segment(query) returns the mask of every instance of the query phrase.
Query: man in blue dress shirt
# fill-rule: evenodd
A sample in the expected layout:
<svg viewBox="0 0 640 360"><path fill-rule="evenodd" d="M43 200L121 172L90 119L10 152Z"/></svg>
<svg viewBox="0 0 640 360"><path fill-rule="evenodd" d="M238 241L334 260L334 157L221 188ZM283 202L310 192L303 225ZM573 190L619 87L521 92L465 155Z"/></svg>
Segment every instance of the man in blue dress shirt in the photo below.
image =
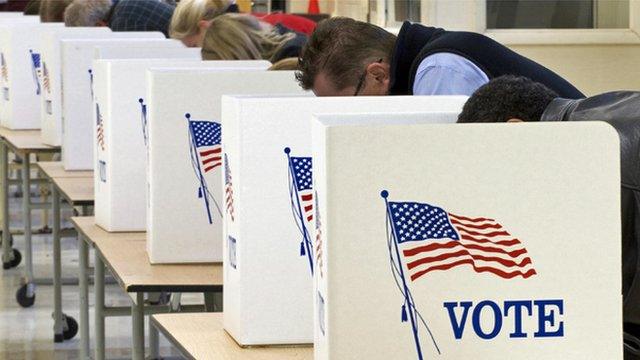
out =
<svg viewBox="0 0 640 360"><path fill-rule="evenodd" d="M298 80L303 88L313 90L317 96L392 95L470 95L478 88L493 78L505 75L525 76L544 84L566 98L580 98L584 95L563 78L541 65L512 51L484 35L467 32L456 32L405 22L397 37L377 26L347 18L336 17L320 23L303 50L299 65Z"/></svg>

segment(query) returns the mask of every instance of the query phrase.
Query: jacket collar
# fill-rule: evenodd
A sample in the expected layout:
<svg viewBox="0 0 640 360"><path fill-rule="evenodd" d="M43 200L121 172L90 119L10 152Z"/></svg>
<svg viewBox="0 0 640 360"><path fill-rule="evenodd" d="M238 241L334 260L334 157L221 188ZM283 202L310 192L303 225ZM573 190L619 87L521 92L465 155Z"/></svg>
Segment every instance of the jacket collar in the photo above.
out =
<svg viewBox="0 0 640 360"><path fill-rule="evenodd" d="M573 112L573 111L578 105L580 101L578 100L560 98L556 98L549 103L542 115L540 121L567 121L567 116Z"/></svg>

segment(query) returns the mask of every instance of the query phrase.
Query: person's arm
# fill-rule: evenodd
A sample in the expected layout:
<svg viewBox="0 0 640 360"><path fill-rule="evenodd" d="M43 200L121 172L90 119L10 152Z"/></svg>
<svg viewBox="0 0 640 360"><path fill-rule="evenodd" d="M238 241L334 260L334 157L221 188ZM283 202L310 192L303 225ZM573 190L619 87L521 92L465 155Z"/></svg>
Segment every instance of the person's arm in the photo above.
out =
<svg viewBox="0 0 640 360"><path fill-rule="evenodd" d="M439 53L426 57L420 64L416 73L413 89L413 95L465 95L470 96L475 90L489 81L488 76L477 66L470 61L463 57L452 53Z"/></svg>

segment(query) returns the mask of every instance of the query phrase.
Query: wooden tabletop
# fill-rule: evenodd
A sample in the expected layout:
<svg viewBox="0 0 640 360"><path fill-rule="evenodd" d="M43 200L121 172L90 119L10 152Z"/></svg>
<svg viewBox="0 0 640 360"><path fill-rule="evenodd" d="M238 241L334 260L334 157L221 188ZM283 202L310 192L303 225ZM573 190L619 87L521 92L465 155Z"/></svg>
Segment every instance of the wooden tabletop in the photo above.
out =
<svg viewBox="0 0 640 360"><path fill-rule="evenodd" d="M13 151L20 152L59 152L61 147L46 145L41 142L41 130L10 130L4 129L2 132L2 136L7 144Z"/></svg>
<svg viewBox="0 0 640 360"><path fill-rule="evenodd" d="M132 233L109 233L96 226L93 217L73 217L72 221L80 233L92 244L125 292L158 292L162 291L177 292L212 292L221 290L223 281L221 264L150 264L146 250L146 233L142 232Z"/></svg>
<svg viewBox="0 0 640 360"><path fill-rule="evenodd" d="M94 191L94 181L93 177L55 177L50 179L63 197L71 206L93 205L95 196Z"/></svg>
<svg viewBox="0 0 640 360"><path fill-rule="evenodd" d="M175 313L152 315L152 321L156 326L174 346L178 348L184 356L190 359L207 360L313 360L313 348L309 346L287 347L280 346L270 347L256 347L242 348L233 340L223 328L221 313Z"/></svg>
<svg viewBox="0 0 640 360"><path fill-rule="evenodd" d="M75 170L71 171L65 170L63 165L61 161L47 161L45 162L37 162L35 166L38 166L43 174L48 178L77 178L75 177L84 178L93 178L93 171L89 170Z"/></svg>

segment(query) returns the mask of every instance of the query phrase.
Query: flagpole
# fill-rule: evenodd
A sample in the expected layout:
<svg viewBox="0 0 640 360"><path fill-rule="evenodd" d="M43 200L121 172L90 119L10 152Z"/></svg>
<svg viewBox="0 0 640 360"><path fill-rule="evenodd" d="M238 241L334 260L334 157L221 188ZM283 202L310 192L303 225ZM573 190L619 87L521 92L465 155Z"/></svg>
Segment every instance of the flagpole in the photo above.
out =
<svg viewBox="0 0 640 360"><path fill-rule="evenodd" d="M298 208L301 225L303 232L303 244L306 250L312 276L314 271L313 262L313 257L309 246L310 240L309 235L306 228L304 220L304 215L300 202L298 190L296 185L295 172L291 163L290 148L286 147L284 150L287 156L290 176L291 176L293 181L293 185L295 192L296 203Z"/></svg>
<svg viewBox="0 0 640 360"><path fill-rule="evenodd" d="M198 153L197 147L195 141L195 136L192 125L190 119L191 115L188 113L184 116L187 118L188 124L191 139L191 145L196 158L196 164L197 164L196 168L198 172L198 176L200 183L200 190L202 195L204 199L205 205L207 212L209 223L212 224L212 218L209 206L208 196L205 185L204 177L200 168L200 159Z"/></svg>
<svg viewBox="0 0 640 360"><path fill-rule="evenodd" d="M144 100L143 98L139 98L138 102L140 103L141 107L141 116L142 130L144 142L147 147L148 145L147 122L147 108L145 104L144 105Z"/></svg>
<svg viewBox="0 0 640 360"><path fill-rule="evenodd" d="M417 352L419 360L423 360L423 357L418 334L417 320L415 316L414 306L411 298L404 274L404 270L401 261L396 231L395 226L391 217L391 211L388 200L388 191L384 190L381 193L381 197L384 198L388 217L392 231L392 235L397 258L399 263L398 269L402 282L403 288L403 292L410 316L409 316L411 323Z"/></svg>

